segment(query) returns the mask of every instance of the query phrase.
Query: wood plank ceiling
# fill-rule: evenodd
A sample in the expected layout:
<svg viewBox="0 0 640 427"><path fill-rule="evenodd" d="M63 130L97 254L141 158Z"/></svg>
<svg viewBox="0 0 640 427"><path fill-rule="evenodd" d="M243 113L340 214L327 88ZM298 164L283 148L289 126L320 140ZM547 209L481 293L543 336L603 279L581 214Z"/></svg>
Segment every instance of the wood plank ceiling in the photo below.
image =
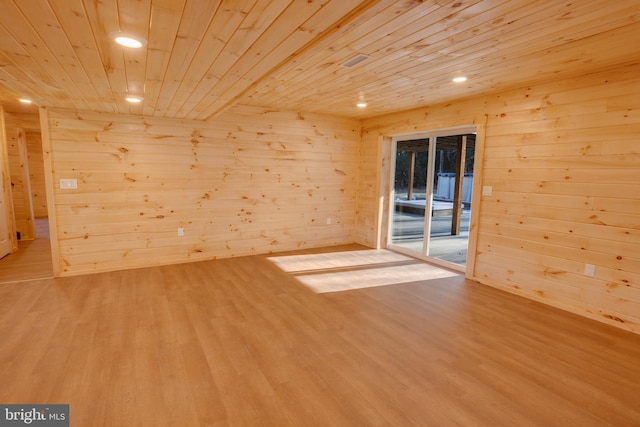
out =
<svg viewBox="0 0 640 427"><path fill-rule="evenodd" d="M19 110L15 99L26 96L42 106L167 117L209 120L237 103L354 117L368 117L595 70L640 60L637 44L640 39L640 2L636 0L423 0L0 0L0 100L8 111ZM111 34L118 32L134 33L147 39L147 44L137 51L114 44ZM369 58L350 69L339 65L361 53ZM143 103L134 106L124 100L127 94L144 97ZM465 75L469 80L456 84L451 81L457 75ZM354 105L362 97L369 107L359 109Z"/></svg>

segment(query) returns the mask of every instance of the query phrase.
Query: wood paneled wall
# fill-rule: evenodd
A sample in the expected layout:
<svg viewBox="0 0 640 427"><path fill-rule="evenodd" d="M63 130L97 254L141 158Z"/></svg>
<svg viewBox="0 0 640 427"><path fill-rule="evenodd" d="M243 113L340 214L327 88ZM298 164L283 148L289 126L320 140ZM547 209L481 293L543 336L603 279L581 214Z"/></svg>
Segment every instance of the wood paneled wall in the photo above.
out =
<svg viewBox="0 0 640 427"><path fill-rule="evenodd" d="M5 237L8 239L10 246L10 252L14 252L18 250L18 241L16 237L15 221L13 219L13 205L11 187L11 176L9 164L8 135L8 130L6 124L6 112L3 105L0 103L0 133L1 147L0 162L2 201L0 208L4 211L4 219L6 222L6 231L7 235L2 237L0 240L5 242ZM0 232L5 233L5 229L1 229Z"/></svg>
<svg viewBox="0 0 640 427"><path fill-rule="evenodd" d="M35 236L34 225L34 217L32 205L31 190L29 176L29 168L26 136L23 128L8 126L7 132L8 144L9 165L11 178L11 186L13 205L13 211L16 230L20 236L20 240L33 240Z"/></svg>
<svg viewBox="0 0 640 427"><path fill-rule="evenodd" d="M14 113L4 111L8 155L11 179L11 186L13 206L12 217L15 221L16 231L20 233L21 240L31 240L35 238L34 225L33 221L34 217L42 216L46 217L46 200L44 188L44 171L42 161L42 154L39 117L38 113ZM38 194L37 205L34 204L34 178ZM44 215L41 207L44 206Z"/></svg>
<svg viewBox="0 0 640 427"><path fill-rule="evenodd" d="M357 241L369 245L376 245L376 230L381 216L378 211L381 181L388 178L379 172L381 136L482 121L481 114L487 114L482 181L473 184L493 187L492 196L482 196L479 215L477 249L473 277L481 282L640 333L640 143L640 64L634 64L597 73L478 98L363 121L361 151ZM595 277L585 276L585 264L595 265Z"/></svg>
<svg viewBox="0 0 640 427"><path fill-rule="evenodd" d="M44 169L41 132L29 130L25 132L27 147L30 180L33 210L35 218L44 218L48 217Z"/></svg>
<svg viewBox="0 0 640 427"><path fill-rule="evenodd" d="M247 107L235 109L208 123L203 122L57 110L42 110L48 129L42 131L46 162L51 160L55 219L51 237L58 246L54 261L61 275L69 275L320 246L353 242L360 123L356 120ZM59 179L77 179L78 190L59 190ZM178 237L178 228L184 228L184 237Z"/></svg>

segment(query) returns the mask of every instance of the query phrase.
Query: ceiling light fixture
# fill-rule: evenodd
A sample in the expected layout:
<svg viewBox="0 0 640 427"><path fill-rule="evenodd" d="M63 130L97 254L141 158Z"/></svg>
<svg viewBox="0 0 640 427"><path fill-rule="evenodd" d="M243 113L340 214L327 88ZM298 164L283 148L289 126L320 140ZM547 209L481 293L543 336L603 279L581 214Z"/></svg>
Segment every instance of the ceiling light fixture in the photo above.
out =
<svg viewBox="0 0 640 427"><path fill-rule="evenodd" d="M356 105L359 108L364 108L368 106L368 104L365 99L364 95L361 91L359 95L359 100Z"/></svg>
<svg viewBox="0 0 640 427"><path fill-rule="evenodd" d="M143 99L142 97L129 95L129 96L126 97L125 100L130 103L140 103L144 100Z"/></svg>
<svg viewBox="0 0 640 427"><path fill-rule="evenodd" d="M467 81L467 77L462 76L458 76L453 78L453 82L457 83L461 83Z"/></svg>
<svg viewBox="0 0 640 427"><path fill-rule="evenodd" d="M113 38L115 42L122 46L135 49L143 47L146 43L146 40L144 38L130 34L121 32L110 33L112 38Z"/></svg>
<svg viewBox="0 0 640 427"><path fill-rule="evenodd" d="M26 104L31 104L32 102L32 100L24 98L20 98L19 101L20 102Z"/></svg>

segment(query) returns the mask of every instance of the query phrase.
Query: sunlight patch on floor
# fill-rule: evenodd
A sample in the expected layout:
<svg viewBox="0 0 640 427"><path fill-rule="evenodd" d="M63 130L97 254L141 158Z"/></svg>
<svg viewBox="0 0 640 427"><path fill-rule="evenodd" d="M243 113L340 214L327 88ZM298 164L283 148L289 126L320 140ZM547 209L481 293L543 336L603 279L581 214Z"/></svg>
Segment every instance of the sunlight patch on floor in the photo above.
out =
<svg viewBox="0 0 640 427"><path fill-rule="evenodd" d="M269 257L268 259L284 271L293 274L300 283L317 293L337 292L341 291L406 283L457 276L460 274L450 271L386 250L362 250L315 254Z"/></svg>
<svg viewBox="0 0 640 427"><path fill-rule="evenodd" d="M386 250L375 250L367 250L347 251L324 253L269 257L268 259L284 271L291 273L298 273L309 271L349 268L397 262L410 262L416 259Z"/></svg>

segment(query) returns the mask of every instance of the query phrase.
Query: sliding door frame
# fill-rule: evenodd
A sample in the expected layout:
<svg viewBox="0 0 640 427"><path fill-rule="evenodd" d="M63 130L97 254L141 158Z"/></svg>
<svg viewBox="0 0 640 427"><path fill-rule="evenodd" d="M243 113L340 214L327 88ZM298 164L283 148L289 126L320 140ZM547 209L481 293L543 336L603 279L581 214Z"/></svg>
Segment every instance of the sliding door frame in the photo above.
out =
<svg viewBox="0 0 640 427"><path fill-rule="evenodd" d="M388 150L384 150L388 161L388 174L386 178L388 191L386 208L387 212L383 215L387 223L382 226L387 231L384 240L388 249L430 262L443 267L464 273L467 278L473 277L477 242L477 223L479 219L482 177L482 160L484 152L484 124L471 124L467 125L392 135L385 138L390 142ZM438 137L463 134L476 133L476 145L474 157L474 177L472 195L472 206L469 229L467 259L466 266L443 260L426 255L429 246L431 220L430 220L433 203L434 185L433 175L435 166L436 141ZM423 246L422 254L392 244L393 220L393 214L395 207L395 159L398 141L413 140L416 139L429 139L429 146L425 209L425 219Z"/></svg>

